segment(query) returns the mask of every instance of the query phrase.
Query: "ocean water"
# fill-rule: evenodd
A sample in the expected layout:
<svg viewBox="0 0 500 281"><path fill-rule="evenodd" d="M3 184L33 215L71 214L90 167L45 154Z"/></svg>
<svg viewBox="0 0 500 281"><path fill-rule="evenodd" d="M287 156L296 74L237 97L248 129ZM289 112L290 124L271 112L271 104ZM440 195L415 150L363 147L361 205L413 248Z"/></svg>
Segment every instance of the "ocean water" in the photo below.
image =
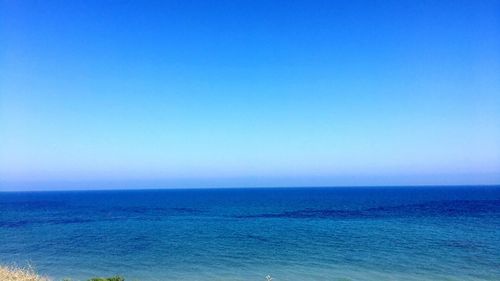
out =
<svg viewBox="0 0 500 281"><path fill-rule="evenodd" d="M0 193L0 264L32 265L41 273L57 280L67 277L77 280L85 280L90 277L120 274L130 281L139 280L265 280L265 275L271 275L275 281L336 280L500 280L500 187L488 187L310 188L270 189L228 189L53 192Z"/></svg>

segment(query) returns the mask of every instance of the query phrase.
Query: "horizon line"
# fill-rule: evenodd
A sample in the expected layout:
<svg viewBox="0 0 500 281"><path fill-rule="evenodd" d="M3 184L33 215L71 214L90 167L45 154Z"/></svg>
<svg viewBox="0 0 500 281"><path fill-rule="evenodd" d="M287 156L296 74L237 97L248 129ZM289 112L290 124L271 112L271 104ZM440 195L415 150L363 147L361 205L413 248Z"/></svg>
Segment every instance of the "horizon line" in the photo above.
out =
<svg viewBox="0 0 500 281"><path fill-rule="evenodd" d="M40 189L30 190L0 190L0 193L27 193L34 192L32 193L47 192L82 192L105 191L151 191L174 190L223 190L246 189L307 189L305 188L317 189L352 188L427 188L463 188L472 187L481 188L500 187L500 183L496 183L494 184L427 184L405 185L337 185L329 185L307 186L268 186L238 187L237 186L231 187L170 187L156 188L152 187L138 188L119 188L115 189L111 188L104 188L102 189L98 188L76 189L46 189L38 190Z"/></svg>

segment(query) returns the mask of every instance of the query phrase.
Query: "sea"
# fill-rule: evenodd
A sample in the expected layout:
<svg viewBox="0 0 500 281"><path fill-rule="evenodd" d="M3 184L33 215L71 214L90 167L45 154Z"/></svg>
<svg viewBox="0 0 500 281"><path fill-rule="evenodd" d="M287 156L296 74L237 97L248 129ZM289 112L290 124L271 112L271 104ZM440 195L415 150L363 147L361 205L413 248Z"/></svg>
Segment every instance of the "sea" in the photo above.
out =
<svg viewBox="0 0 500 281"><path fill-rule="evenodd" d="M0 265L32 266L39 273L57 280L69 278L74 281L97 277L122 276L128 281L178 280L183 281L233 280L260 281L356 280L367 281L400 280L408 281L445 280L500 280L500 186L427 187L256 188L252 189L193 189L43 192L0 192Z"/></svg>

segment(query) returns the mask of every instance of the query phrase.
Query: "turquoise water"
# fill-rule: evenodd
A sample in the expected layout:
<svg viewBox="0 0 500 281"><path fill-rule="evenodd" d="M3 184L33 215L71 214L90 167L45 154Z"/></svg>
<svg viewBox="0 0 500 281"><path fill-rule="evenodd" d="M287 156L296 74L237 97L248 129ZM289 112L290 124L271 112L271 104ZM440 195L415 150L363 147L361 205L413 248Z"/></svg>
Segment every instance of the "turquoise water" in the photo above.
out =
<svg viewBox="0 0 500 281"><path fill-rule="evenodd" d="M353 188L241 189L116 191L0 193L0 263L25 265L28 261L41 273L57 279L68 277L78 281L93 276L123 275L128 280L264 280L269 273L276 281L288 280L500 280L500 187Z"/></svg>

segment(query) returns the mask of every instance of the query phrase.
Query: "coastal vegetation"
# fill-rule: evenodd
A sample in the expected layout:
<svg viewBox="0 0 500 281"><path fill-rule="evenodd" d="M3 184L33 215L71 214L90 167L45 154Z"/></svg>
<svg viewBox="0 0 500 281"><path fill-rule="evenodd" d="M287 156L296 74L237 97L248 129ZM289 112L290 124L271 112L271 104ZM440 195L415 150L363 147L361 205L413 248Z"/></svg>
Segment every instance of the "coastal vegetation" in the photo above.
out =
<svg viewBox="0 0 500 281"><path fill-rule="evenodd" d="M10 266L1 266L0 264L0 280L5 281L49 281L49 279L45 277L41 276L40 276L34 272L34 270L30 267L22 268Z"/></svg>
<svg viewBox="0 0 500 281"><path fill-rule="evenodd" d="M115 277L105 278L93 278L88 281L124 281L124 278L123 278L119 276L113 276Z"/></svg>
<svg viewBox="0 0 500 281"><path fill-rule="evenodd" d="M93 278L88 281L124 281L126 280L122 277L118 276L113 276L115 277L101 278Z"/></svg>

